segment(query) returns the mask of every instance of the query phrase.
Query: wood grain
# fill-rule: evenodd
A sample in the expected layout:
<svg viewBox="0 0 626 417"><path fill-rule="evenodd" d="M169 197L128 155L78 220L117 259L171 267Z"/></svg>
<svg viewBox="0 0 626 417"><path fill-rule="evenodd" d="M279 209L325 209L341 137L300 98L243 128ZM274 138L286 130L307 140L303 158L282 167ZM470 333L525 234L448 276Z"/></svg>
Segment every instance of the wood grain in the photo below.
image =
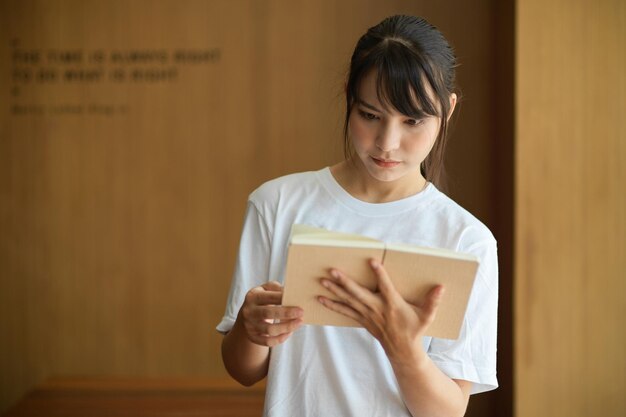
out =
<svg viewBox="0 0 626 417"><path fill-rule="evenodd" d="M363 1L186 1L2 0L0 8L0 182L0 410L4 410L28 390L50 376L95 375L150 376L192 375L225 376L220 357L220 336L213 329L222 316L236 254L247 194L264 181L290 172L317 169L341 159L342 88L350 52L364 30L392 13L422 14L441 28L455 46L461 63L458 78L468 104L461 105L449 156L453 197L489 225L495 219L492 127L492 12L489 2ZM13 71L29 65L13 63L14 50L83 51L175 50L220 48L219 60L205 65L180 64L173 82L131 82L15 83ZM117 115L89 113L90 104L121 106ZM14 105L45 107L46 113L15 114ZM137 66L106 64L104 70L133 69ZM83 105L82 113L58 112Z"/></svg>
<svg viewBox="0 0 626 417"><path fill-rule="evenodd" d="M34 389L21 401L2 416L9 417L51 416L60 417L102 416L111 417L134 416L150 416L154 417L175 415L182 417L204 416L228 417L257 417L263 414L264 388L262 384L244 390L227 380L199 378L57 378L46 381Z"/></svg>
<svg viewBox="0 0 626 417"><path fill-rule="evenodd" d="M626 111L626 5L621 1L525 1L517 3L516 208L515 326L516 416L623 416L626 409L626 367L624 319L626 315L626 196L626 129L623 124Z"/></svg>

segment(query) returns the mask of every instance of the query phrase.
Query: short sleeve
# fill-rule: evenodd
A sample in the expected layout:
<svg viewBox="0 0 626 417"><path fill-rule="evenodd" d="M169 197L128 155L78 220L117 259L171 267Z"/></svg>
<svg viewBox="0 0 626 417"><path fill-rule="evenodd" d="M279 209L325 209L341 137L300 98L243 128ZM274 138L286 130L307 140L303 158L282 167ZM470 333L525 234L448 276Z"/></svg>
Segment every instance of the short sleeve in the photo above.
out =
<svg viewBox="0 0 626 417"><path fill-rule="evenodd" d="M497 323L498 291L498 281L497 248L495 240L490 240L472 246L465 251L478 257L480 263L475 281L469 300L459 339L455 340L433 338L428 349L428 354L431 359L449 378L466 380L473 382L472 394L488 391L497 388L496 367Z"/></svg>
<svg viewBox="0 0 626 417"><path fill-rule="evenodd" d="M238 253L224 316L216 328L219 332L224 334L231 330L235 322L238 313L243 303L246 293L252 288L263 284L268 281L271 238L269 228L264 219L252 201L248 201Z"/></svg>

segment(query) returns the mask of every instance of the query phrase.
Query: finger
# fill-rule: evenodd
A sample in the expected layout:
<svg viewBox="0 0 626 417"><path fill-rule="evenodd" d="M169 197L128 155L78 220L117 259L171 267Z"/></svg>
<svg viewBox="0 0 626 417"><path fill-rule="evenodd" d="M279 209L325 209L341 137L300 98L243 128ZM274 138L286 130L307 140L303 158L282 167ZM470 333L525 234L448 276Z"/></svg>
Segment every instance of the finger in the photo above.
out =
<svg viewBox="0 0 626 417"><path fill-rule="evenodd" d="M390 278L385 268L379 261L374 259L370 259L370 265L376 276L378 281L378 289L384 299L388 301L392 301L397 298L401 298L401 297Z"/></svg>
<svg viewBox="0 0 626 417"><path fill-rule="evenodd" d="M248 292L246 296L246 302L256 305L280 305L282 301L282 292L272 291L265 290L259 287L257 287Z"/></svg>
<svg viewBox="0 0 626 417"><path fill-rule="evenodd" d="M280 335L276 336L272 336L262 335L258 334L249 336L249 339L254 343L262 346L273 347L287 340L291 336L292 332L284 333Z"/></svg>
<svg viewBox="0 0 626 417"><path fill-rule="evenodd" d="M351 318L363 325L364 323L363 316L355 310L349 306L343 303L335 301L323 296L318 296L318 301L322 304L327 308L331 310Z"/></svg>
<svg viewBox="0 0 626 417"><path fill-rule="evenodd" d="M273 347L286 341L292 334L292 332L288 333L285 333L278 336L271 336L266 338L266 346Z"/></svg>
<svg viewBox="0 0 626 417"><path fill-rule="evenodd" d="M340 303L347 305L362 314L366 314L370 308L367 304L367 302L362 299L366 297L362 295L360 296L355 294L350 289L346 288L345 283L351 281L348 277L347 281L340 278L333 281L326 279L322 279L321 284L339 299ZM358 289L356 289L357 293Z"/></svg>
<svg viewBox="0 0 626 417"><path fill-rule="evenodd" d="M296 330L304 323L301 319L295 319L288 322L276 324L266 324L265 327L251 328L248 332L248 338L253 342L260 345L271 347L284 342Z"/></svg>
<svg viewBox="0 0 626 417"><path fill-rule="evenodd" d="M303 317L303 312L302 308L298 307L272 306L260 306L252 309L251 316L252 318L260 320L287 320L299 318Z"/></svg>
<svg viewBox="0 0 626 417"><path fill-rule="evenodd" d="M282 292L283 291L283 287L279 282L275 281L269 281L264 284L261 287L266 290L271 291L278 291Z"/></svg>
<svg viewBox="0 0 626 417"><path fill-rule="evenodd" d="M297 329L303 322L301 318L282 321L279 323L270 324L272 323L262 322L258 327L259 333L269 336L273 337L278 336L285 333L291 333Z"/></svg>
<svg viewBox="0 0 626 417"><path fill-rule="evenodd" d="M424 304L421 306L421 310L424 315L424 319L433 320L438 308L440 304L445 290L443 285L436 285L429 291L426 297Z"/></svg>
<svg viewBox="0 0 626 417"><path fill-rule="evenodd" d="M373 307L378 304L378 298L368 288L364 287L356 282L347 275L341 271L336 269L331 269L330 272L332 279L327 281L336 286L345 296L345 301L352 305L349 301L357 301L361 304L364 304L370 307ZM344 298L341 295L340 298Z"/></svg>

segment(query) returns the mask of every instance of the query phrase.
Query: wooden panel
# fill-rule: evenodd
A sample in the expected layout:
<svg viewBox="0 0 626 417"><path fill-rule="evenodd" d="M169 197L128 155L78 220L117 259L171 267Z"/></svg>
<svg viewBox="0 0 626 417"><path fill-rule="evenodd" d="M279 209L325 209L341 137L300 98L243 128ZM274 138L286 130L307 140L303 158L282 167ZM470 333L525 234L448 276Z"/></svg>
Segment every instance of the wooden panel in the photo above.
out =
<svg viewBox="0 0 626 417"><path fill-rule="evenodd" d="M124 378L86 378L61 379L57 378L45 382L28 394L25 398L3 415L9 417L53 416L58 417L83 417L86 413L91 416L115 417L130 416L150 416L154 417L175 415L181 417L203 416L208 417L257 417L262 415L264 398L264 385L243 389L230 381L201 378L170 379Z"/></svg>
<svg viewBox="0 0 626 417"><path fill-rule="evenodd" d="M626 5L623 1L524 1L517 4L517 122L515 317L516 416L623 416L626 410L626 366L624 320L626 315L626 131L623 120L626 113Z"/></svg>
<svg viewBox="0 0 626 417"><path fill-rule="evenodd" d="M260 182L289 172L320 168L341 159L342 88L351 49L365 29L393 13L421 14L439 26L455 45L462 64L458 76L467 104L462 106L450 149L452 196L491 226L495 217L492 132L492 13L489 2L364 1L293 2L289 1L111 0L3 0L0 7L0 201L0 411L28 389L51 375L197 375L224 376L215 326L222 315L237 247L246 197ZM489 394L471 402L479 415L487 406ZM82 70L83 78L65 77L67 70ZM199 53L180 61L175 58L180 51ZM154 55L130 57L133 50Z"/></svg>

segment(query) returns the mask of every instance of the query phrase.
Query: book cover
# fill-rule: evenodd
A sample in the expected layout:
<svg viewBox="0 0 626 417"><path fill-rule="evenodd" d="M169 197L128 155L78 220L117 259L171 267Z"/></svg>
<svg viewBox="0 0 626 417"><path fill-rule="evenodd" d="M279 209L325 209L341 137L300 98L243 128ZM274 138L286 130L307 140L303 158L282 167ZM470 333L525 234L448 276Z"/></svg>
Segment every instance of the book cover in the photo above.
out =
<svg viewBox="0 0 626 417"><path fill-rule="evenodd" d="M449 250L402 244L387 243L363 236L336 232L304 225L295 224L292 228L288 251L284 292L282 305L303 307L305 324L359 327L359 323L350 318L330 310L318 302L316 296L323 295L332 299L337 298L320 284L321 278L328 277L330 268L339 269L363 286L375 292L377 279L368 262L372 257L383 264L396 288L406 301L416 304L434 285L443 284L446 290L433 323L429 327L425 335L440 338L454 339L458 337L478 266L478 260L474 256Z"/></svg>

